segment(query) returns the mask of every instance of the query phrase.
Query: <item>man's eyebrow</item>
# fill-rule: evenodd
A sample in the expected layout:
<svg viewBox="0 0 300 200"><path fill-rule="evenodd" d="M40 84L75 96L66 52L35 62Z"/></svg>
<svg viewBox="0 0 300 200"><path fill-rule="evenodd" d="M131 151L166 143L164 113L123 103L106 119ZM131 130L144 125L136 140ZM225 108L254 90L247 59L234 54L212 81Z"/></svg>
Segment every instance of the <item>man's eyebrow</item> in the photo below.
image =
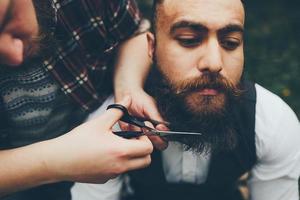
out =
<svg viewBox="0 0 300 200"><path fill-rule="evenodd" d="M189 21L180 21L175 23L171 26L170 30L170 34L173 35L176 31L176 30L184 28L191 29L194 31L199 32L208 32L208 28L203 25L204 24L198 23L197 23Z"/></svg>
<svg viewBox="0 0 300 200"><path fill-rule="evenodd" d="M1 23L0 24L0 32L2 31L8 22L12 17L13 1L11 0L9 2L9 4L6 11L5 16L4 14L3 19Z"/></svg>
<svg viewBox="0 0 300 200"><path fill-rule="evenodd" d="M243 34L244 33L244 29L243 26L235 24L229 24L224 27L218 30L218 33L222 35L224 35L235 32L238 32Z"/></svg>

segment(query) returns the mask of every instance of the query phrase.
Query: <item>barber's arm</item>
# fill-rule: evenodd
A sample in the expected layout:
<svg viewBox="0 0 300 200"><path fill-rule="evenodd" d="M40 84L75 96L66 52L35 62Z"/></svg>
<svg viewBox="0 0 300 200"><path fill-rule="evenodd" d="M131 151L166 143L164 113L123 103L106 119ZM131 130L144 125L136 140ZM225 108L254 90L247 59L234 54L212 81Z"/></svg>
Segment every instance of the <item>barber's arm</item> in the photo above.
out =
<svg viewBox="0 0 300 200"><path fill-rule="evenodd" d="M105 12L107 21L106 22L109 32L109 36L112 40L122 41L118 48L115 67L114 78L114 83L115 97L117 101L127 95L132 96L132 103L129 109L131 113L138 116L147 117L161 121L163 120L157 109L156 104L153 98L144 92L143 86L151 66L151 60L148 55L148 47L146 33L145 33L150 26L148 21L143 20L137 4L134 0L111 0L106 2ZM157 137L151 137L151 140L157 148L162 149L166 148L166 143L161 139ZM164 125L160 125L156 128L167 129ZM124 123L121 127L124 128Z"/></svg>
<svg viewBox="0 0 300 200"><path fill-rule="evenodd" d="M158 111L155 100L145 92L143 88L145 80L148 74L150 69L151 63L150 57L148 55L148 48L146 32L141 34L133 37L126 41L120 46L117 61L115 68L114 81L115 97L117 101L127 95L131 96L132 100L132 103L129 109L132 114L143 117L146 117L160 121L164 121ZM153 137L149 137L157 149L164 149L167 147L167 143L162 140L161 138L152 136ZM159 124L157 128L166 129L166 127Z"/></svg>
<svg viewBox="0 0 300 200"><path fill-rule="evenodd" d="M112 134L111 128L118 120L121 116L122 112L116 109L110 109L101 116L82 125L74 129L68 133L58 138L15 149L0 151L0 197L10 193L40 185L50 183L61 181L72 181L94 183L103 183L110 179L115 177L124 172L135 169L142 168L150 164L150 154L153 149L151 142L146 136L137 139L127 140ZM130 103L130 97L120 103L128 107Z"/></svg>

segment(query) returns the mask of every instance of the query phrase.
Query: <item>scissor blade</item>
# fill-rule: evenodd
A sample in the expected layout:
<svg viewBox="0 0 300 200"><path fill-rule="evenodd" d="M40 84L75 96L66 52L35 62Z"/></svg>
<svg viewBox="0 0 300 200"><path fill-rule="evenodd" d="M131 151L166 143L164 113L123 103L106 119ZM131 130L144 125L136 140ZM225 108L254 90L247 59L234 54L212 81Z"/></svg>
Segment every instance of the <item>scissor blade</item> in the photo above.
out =
<svg viewBox="0 0 300 200"><path fill-rule="evenodd" d="M202 133L190 132L184 132L168 131L162 131L157 130L153 131L148 131L154 134L162 137L174 135L191 135L198 136L202 135Z"/></svg>

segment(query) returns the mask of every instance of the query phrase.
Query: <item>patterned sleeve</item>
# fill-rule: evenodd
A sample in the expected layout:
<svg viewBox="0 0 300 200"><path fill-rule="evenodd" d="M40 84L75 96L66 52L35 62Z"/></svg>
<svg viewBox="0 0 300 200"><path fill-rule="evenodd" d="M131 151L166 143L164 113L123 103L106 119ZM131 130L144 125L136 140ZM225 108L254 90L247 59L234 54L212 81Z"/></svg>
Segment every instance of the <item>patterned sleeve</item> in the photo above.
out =
<svg viewBox="0 0 300 200"><path fill-rule="evenodd" d="M141 15L138 9L136 2L133 0L109 0L105 2L107 7L105 10L106 12L106 27L109 32L111 37L118 40L122 40L127 38L131 36L138 30L140 22L141 22Z"/></svg>
<svg viewBox="0 0 300 200"><path fill-rule="evenodd" d="M60 41L64 41L65 44L74 43L78 44L82 49L86 49L89 52L95 50L102 52L119 44L119 42L132 36L138 30L141 19L141 16L136 3L134 0L56 0L55 6L58 18L57 28L58 32L57 35L63 38L59 38Z"/></svg>
<svg viewBox="0 0 300 200"><path fill-rule="evenodd" d="M55 38L56 50L51 51L51 55L43 61L47 71L50 71L59 83L63 91L74 99L85 110L92 110L100 104L105 96L104 90L110 90L106 83L106 78L113 59L118 46L122 41L132 36L137 32L140 22L140 14L135 0L50 0L55 13L56 24L53 35Z"/></svg>

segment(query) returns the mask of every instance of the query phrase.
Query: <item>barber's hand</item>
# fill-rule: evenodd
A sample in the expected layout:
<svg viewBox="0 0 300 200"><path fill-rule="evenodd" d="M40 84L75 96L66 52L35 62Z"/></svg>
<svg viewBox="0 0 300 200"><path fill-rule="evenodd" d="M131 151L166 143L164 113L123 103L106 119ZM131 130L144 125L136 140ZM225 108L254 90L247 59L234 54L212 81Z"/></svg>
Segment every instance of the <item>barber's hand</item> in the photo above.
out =
<svg viewBox="0 0 300 200"><path fill-rule="evenodd" d="M52 145L52 152L47 152L50 154L45 162L47 168L54 177L58 177L59 180L66 180L79 182L98 183L103 183L110 179L130 170L143 168L149 165L151 161L150 155L153 150L152 142L145 136L135 139L127 140L117 136L112 133L112 126L119 120L122 115L122 111L115 109L110 109L103 114L103 115L76 128L67 134L51 141L49 145ZM118 103L128 107L130 103L130 97Z"/></svg>
<svg viewBox="0 0 300 200"><path fill-rule="evenodd" d="M125 96L129 95L131 97L132 101L132 102L128 109L131 114L137 116L153 119L159 121L164 121L159 112L155 101L151 96L147 94L144 90L135 88L130 91L128 90L130 89L125 90L124 88L123 92L115 92L115 97L116 101L117 101ZM157 149L162 150L166 149L168 145L167 141L164 140L158 136L149 136L149 138L153 144ZM132 130L132 127L125 123L119 123L122 130ZM159 130L168 130L168 129L165 125L161 124L160 124L155 127L155 128Z"/></svg>

